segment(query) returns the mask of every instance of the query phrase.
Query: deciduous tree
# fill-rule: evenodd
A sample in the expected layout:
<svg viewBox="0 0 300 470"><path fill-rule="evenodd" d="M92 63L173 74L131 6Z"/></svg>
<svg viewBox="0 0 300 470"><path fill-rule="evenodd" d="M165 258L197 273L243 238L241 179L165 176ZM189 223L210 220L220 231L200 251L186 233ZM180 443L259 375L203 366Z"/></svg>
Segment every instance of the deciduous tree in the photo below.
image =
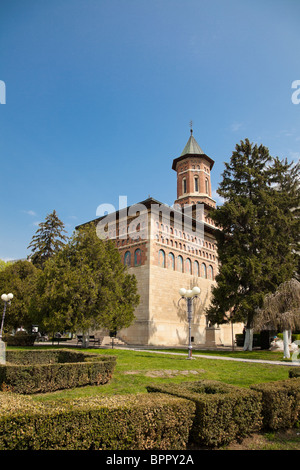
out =
<svg viewBox="0 0 300 470"><path fill-rule="evenodd" d="M69 330L73 332L80 330L85 333L90 329L104 327L111 330L127 327L134 321L134 309L139 301L135 276L129 275L121 262L120 255L112 240L101 240L97 237L96 230L92 224L78 229L63 249L45 263L43 271L40 276L38 284L39 299L37 301L36 308L39 312L42 323L49 331Z"/></svg>

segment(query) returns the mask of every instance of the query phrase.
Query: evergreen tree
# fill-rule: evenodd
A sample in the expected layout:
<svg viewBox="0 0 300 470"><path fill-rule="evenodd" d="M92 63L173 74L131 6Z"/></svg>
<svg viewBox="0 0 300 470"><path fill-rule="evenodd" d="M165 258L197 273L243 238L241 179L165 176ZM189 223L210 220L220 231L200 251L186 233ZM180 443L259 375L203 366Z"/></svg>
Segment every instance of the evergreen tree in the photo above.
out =
<svg viewBox="0 0 300 470"><path fill-rule="evenodd" d="M30 257L33 264L39 267L43 267L45 262L56 253L64 247L67 237L63 234L66 233L63 222L59 219L55 210L50 214L48 214L44 222L39 224L39 228L33 237L28 249L31 248L31 253Z"/></svg>
<svg viewBox="0 0 300 470"><path fill-rule="evenodd" d="M299 230L299 222L292 210L299 201L299 194L294 187L295 179L299 173L299 169L271 157L266 147L254 145L247 139L236 146L229 163L225 163L225 170L217 193L225 199L225 203L212 212L211 216L220 229L216 234L220 267L216 280L218 285L212 289L212 303L207 312L209 320L215 323L225 323L229 313L233 322L245 322L247 332L251 331L257 310L262 306L265 295L270 292L274 292L281 283L292 278L296 269L297 259L294 249L298 242ZM244 346L251 349L251 343Z"/></svg>
<svg viewBox="0 0 300 470"><path fill-rule="evenodd" d="M42 324L49 331L81 331L85 333L90 329L104 327L110 330L128 327L134 320L134 308L138 305L137 285L135 276L129 275L122 263L119 252L111 240L101 241L97 236L95 227L91 225L78 230L60 252L46 262L38 283L38 295L35 308L39 313Z"/></svg>

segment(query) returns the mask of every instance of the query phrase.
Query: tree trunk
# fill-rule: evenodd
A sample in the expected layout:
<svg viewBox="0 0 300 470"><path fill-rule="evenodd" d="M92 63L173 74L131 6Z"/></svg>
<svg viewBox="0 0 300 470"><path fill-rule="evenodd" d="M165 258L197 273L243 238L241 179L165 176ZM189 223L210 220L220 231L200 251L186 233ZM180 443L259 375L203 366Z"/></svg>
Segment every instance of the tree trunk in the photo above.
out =
<svg viewBox="0 0 300 470"><path fill-rule="evenodd" d="M289 341L289 330L283 330L283 334L284 352L284 358L290 358Z"/></svg>
<svg viewBox="0 0 300 470"><path fill-rule="evenodd" d="M253 329L251 328L246 328L245 335L244 345L243 350L246 351L252 351L253 343Z"/></svg>
<svg viewBox="0 0 300 470"><path fill-rule="evenodd" d="M83 333L82 342L82 347L84 348L88 348L89 346L89 334L87 333Z"/></svg>

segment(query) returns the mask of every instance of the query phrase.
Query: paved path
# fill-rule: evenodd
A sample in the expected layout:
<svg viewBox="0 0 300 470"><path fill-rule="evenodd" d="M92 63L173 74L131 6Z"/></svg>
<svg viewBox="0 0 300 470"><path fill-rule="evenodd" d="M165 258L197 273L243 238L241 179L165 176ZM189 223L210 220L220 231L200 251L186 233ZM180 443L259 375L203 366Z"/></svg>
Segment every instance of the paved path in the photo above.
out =
<svg viewBox="0 0 300 470"><path fill-rule="evenodd" d="M193 350L193 359L209 359L229 361L243 362L274 365L280 365L284 366L293 367L300 366L300 358L296 354L295 360L291 362L255 359L239 358L206 354L208 355L200 354L196 354L196 350ZM143 347L125 346L115 345L114 348L117 349L131 350L139 352L145 352L145 351L158 354L174 355L185 356L187 357L188 352L174 352L151 349L147 347ZM71 341L66 343L62 342L61 345L70 346L77 346L77 343ZM46 342L42 343L35 343L40 346L43 345L52 345L52 342ZM104 348L100 346L94 349L104 349ZM105 349L109 346L107 345ZM291 357L292 359L292 352Z"/></svg>
<svg viewBox="0 0 300 470"><path fill-rule="evenodd" d="M274 365L280 365L292 367L296 366L300 366L300 362L299 358L292 362L276 361L272 361L256 359L237 358L221 356L216 355L212 355L194 354L192 359L212 359L230 361L244 362L253 363L265 364ZM147 349L146 350L148 352L162 354L187 356L187 354L183 353L170 352ZM132 348L133 350L141 352L146 349L140 349Z"/></svg>

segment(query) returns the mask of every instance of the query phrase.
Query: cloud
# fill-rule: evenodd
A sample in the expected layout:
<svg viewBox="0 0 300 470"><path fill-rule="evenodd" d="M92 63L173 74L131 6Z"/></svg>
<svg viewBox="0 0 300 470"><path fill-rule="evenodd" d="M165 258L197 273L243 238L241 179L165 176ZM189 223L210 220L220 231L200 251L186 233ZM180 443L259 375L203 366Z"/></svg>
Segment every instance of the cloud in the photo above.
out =
<svg viewBox="0 0 300 470"><path fill-rule="evenodd" d="M23 213L24 213L31 216L36 216L37 214L32 210L26 210L28 211L24 210Z"/></svg>
<svg viewBox="0 0 300 470"><path fill-rule="evenodd" d="M224 204L225 200L225 199L217 194L216 190L213 190L212 193L212 198L216 201L217 205L221 205Z"/></svg>
<svg viewBox="0 0 300 470"><path fill-rule="evenodd" d="M242 127L242 123L236 122L235 122L231 124L230 128L232 132L236 132L237 131Z"/></svg>
<svg viewBox="0 0 300 470"><path fill-rule="evenodd" d="M291 158L295 161L300 160L300 152L296 151L297 152L291 151L289 153Z"/></svg>

